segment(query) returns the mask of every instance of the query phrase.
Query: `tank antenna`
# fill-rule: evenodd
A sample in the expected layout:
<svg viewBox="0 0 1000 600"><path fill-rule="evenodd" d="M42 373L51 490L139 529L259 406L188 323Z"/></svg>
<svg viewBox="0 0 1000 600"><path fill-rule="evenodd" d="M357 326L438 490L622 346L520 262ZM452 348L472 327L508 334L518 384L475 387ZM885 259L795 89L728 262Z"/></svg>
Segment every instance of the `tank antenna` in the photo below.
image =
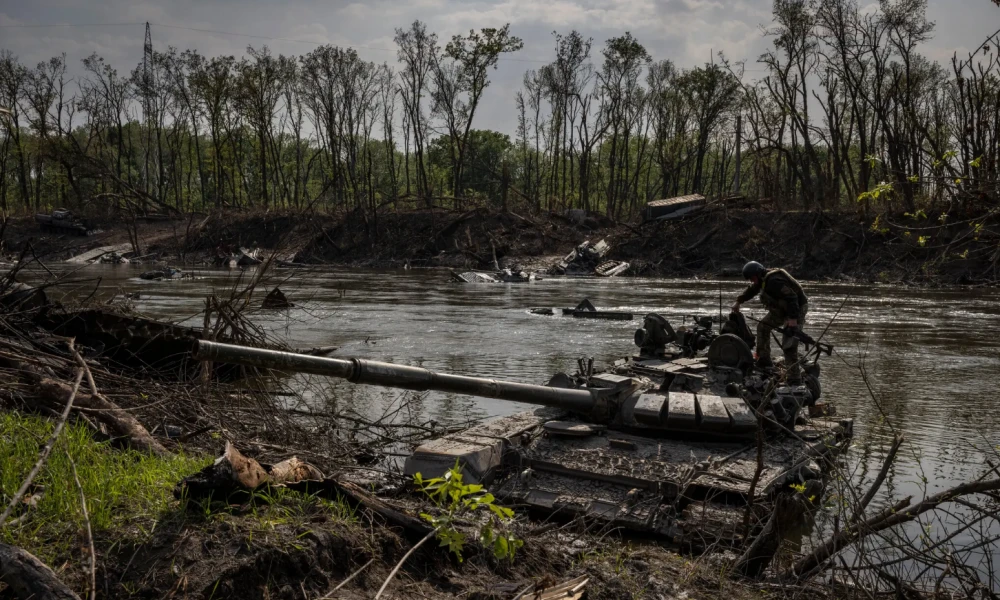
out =
<svg viewBox="0 0 1000 600"><path fill-rule="evenodd" d="M723 316L723 306L722 287L722 283L720 279L719 284L719 331L721 335L722 330Z"/></svg>

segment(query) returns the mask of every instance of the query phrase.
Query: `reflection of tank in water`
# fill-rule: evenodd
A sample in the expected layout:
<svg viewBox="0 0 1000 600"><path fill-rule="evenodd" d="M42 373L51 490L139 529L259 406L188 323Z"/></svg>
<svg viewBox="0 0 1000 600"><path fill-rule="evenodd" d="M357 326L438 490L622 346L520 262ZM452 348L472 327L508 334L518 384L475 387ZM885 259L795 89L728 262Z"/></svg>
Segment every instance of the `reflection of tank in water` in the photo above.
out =
<svg viewBox="0 0 1000 600"><path fill-rule="evenodd" d="M640 352L615 362L607 371L595 370L593 360L580 360L575 375L558 374L543 386L432 372L426 369L359 359L321 358L200 341L195 359L326 375L361 383L421 391L434 390L528 403L541 408L501 418L421 444L404 463L407 475L439 476L459 462L468 481L483 483L502 500L570 519L579 516L638 531L667 536L678 543L697 544L741 537L743 516L750 494L758 505L794 484L809 483L810 491L820 487L822 459L852 435L852 420L807 417L818 389L818 351L806 351L810 386L782 386L780 372L756 372L749 345L736 334L715 333L710 317L674 330L664 317L650 313L634 337ZM765 439L758 473L757 432Z"/></svg>
<svg viewBox="0 0 1000 600"><path fill-rule="evenodd" d="M57 233L67 233L75 235L85 236L94 233L94 230L83 220L75 216L71 211L64 209L56 209L50 214L36 214L35 219L39 224L42 230Z"/></svg>

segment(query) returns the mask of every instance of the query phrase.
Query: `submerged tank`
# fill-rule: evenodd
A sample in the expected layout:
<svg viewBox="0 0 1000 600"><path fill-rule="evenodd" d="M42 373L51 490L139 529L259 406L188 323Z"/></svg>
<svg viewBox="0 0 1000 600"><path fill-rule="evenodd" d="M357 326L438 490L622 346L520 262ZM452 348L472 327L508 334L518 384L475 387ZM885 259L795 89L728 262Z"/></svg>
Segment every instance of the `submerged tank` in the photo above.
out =
<svg viewBox="0 0 1000 600"><path fill-rule="evenodd" d="M598 371L592 359L579 359L576 374L557 374L544 386L434 372L426 369L361 359L326 358L200 341L194 358L292 372L303 372L342 378L352 382L420 391L433 390L533 404L538 408L491 421L423 443L404 461L407 475L440 476L458 462L467 481L482 483L501 500L565 518L586 517L618 527L665 536L692 547L741 538L743 515L751 495L758 507L780 490L810 482L810 491L819 487L824 459L853 434L851 419L809 418L819 396L818 349L806 349L806 385L783 385L781 370L760 371L753 367L752 335L735 314L715 332L711 317L695 319L692 325L674 329L664 317L650 313L634 336L638 351Z"/></svg>

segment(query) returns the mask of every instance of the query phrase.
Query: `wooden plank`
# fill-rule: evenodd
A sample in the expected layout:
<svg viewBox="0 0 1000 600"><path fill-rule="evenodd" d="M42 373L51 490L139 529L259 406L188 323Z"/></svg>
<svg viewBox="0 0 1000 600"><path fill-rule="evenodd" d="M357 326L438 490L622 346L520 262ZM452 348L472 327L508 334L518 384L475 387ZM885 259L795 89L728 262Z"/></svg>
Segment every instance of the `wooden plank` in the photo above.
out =
<svg viewBox="0 0 1000 600"><path fill-rule="evenodd" d="M753 431L757 429L757 419L751 410L741 398L721 398L732 420L731 432L740 432Z"/></svg>
<svg viewBox="0 0 1000 600"><path fill-rule="evenodd" d="M697 428L697 410L695 396L694 394L683 392L670 392L668 400L668 410L666 422L667 427L673 429L687 429L692 430Z"/></svg>
<svg viewBox="0 0 1000 600"><path fill-rule="evenodd" d="M720 432L729 430L732 424L732 420L721 397L714 395L706 395L698 394L697 399L701 414L701 428L707 430Z"/></svg>

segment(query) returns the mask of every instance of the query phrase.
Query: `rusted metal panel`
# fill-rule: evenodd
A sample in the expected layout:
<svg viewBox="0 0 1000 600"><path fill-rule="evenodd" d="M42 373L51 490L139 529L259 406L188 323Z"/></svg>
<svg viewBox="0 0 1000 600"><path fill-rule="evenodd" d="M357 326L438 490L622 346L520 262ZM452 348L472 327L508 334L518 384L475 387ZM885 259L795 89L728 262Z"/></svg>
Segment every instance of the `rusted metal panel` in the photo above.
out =
<svg viewBox="0 0 1000 600"><path fill-rule="evenodd" d="M744 401L740 398L721 398L732 420L731 430L734 432L751 431L757 430L757 419Z"/></svg>
<svg viewBox="0 0 1000 600"><path fill-rule="evenodd" d="M661 394L642 394L639 398L633 410L636 421L642 424L657 426L661 424L668 408L668 396Z"/></svg>
<svg viewBox="0 0 1000 600"><path fill-rule="evenodd" d="M697 399L701 414L701 428L705 430L724 432L729 430L732 424L732 420L720 396L708 394L698 394Z"/></svg>
<svg viewBox="0 0 1000 600"><path fill-rule="evenodd" d="M694 430L697 426L697 412L695 395L690 393L682 392L670 392L668 402L669 406L665 425L671 429L687 429Z"/></svg>

